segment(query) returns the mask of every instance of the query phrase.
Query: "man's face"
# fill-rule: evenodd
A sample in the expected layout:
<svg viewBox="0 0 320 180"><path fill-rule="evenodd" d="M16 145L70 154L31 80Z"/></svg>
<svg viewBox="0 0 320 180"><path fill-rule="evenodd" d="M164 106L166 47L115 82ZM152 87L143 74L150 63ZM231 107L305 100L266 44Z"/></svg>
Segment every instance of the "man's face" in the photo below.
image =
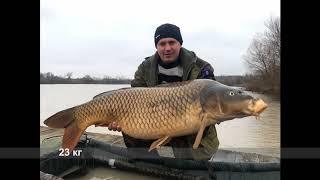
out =
<svg viewBox="0 0 320 180"><path fill-rule="evenodd" d="M174 61L178 58L181 46L180 42L173 38L163 38L161 39L160 39L156 47L157 49L157 51L161 59L164 63L169 63Z"/></svg>

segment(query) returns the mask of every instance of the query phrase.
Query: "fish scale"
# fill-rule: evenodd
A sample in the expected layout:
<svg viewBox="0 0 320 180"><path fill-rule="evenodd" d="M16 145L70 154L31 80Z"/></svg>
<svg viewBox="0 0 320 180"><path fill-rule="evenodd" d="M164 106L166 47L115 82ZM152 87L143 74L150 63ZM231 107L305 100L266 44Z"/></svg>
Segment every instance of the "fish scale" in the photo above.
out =
<svg viewBox="0 0 320 180"><path fill-rule="evenodd" d="M177 119L175 116L179 116L186 112L185 106L190 106L192 101L188 101L188 97L192 97L187 93L195 93L197 89L193 91L186 91L186 93L178 93L182 98L179 103L182 108L172 108L179 104L177 104L176 98L172 98L174 94L170 88L165 88L161 89L158 89L154 91L156 99L147 97L154 92L148 93L148 94L144 91L139 90L130 92L131 91L118 92L114 94L107 96L103 97L111 100L110 105L105 108L111 110L117 117L119 123L123 131L127 131L138 138L144 138L139 135L142 134L138 129L148 128L150 123L152 127L158 128L157 132L162 130L175 129L173 128L166 128L167 123L159 123L159 120L164 121L164 115L166 118L166 122L175 121ZM125 126L130 124L132 122L131 124L135 124L142 126L134 129L139 131L132 132ZM95 104L104 103L105 101L100 100L92 104L88 104L89 107L84 109L90 109L91 111L95 108ZM139 98L143 103L136 104L132 100ZM173 116L166 116L166 115L175 113L170 109L176 109L177 113ZM180 86L175 93L178 91L182 91L183 90ZM88 111L85 111L85 117L88 117ZM122 124L120 124L124 121L128 121L129 123ZM147 108L146 112L142 111ZM100 117L104 117L100 113ZM135 127L131 125L127 127ZM126 109L129 111L122 111ZM182 126L180 123L179 127ZM80 109L81 112L83 109Z"/></svg>
<svg viewBox="0 0 320 180"><path fill-rule="evenodd" d="M162 85L155 87L143 87L119 89L103 93L97 96L92 100L88 102L59 112L48 118L44 123L50 127L59 128L65 128L65 133L63 137L63 147L67 147L73 150L86 128L92 125L107 125L113 122L117 122L123 132L132 137L139 139L151 139L155 140L150 149L158 148L164 142L173 137L197 133L197 137L193 147L197 148L200 142L204 128L209 125L216 123L219 119L233 119L237 117L242 117L259 114L268 106L262 101L244 93L240 93L231 97L229 92L238 90L215 81L206 79L198 79L192 81ZM222 112L221 106L226 111Z"/></svg>

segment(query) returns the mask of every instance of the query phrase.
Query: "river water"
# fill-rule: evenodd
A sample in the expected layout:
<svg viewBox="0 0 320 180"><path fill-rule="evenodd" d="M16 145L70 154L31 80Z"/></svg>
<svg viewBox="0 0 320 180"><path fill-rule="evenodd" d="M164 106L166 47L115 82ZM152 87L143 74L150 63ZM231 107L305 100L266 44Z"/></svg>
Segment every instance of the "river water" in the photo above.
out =
<svg viewBox="0 0 320 180"><path fill-rule="evenodd" d="M280 103L279 99L261 94L253 93L255 95L261 98L268 103L268 107L261 115L260 120L257 120L253 117L249 117L223 122L216 126L220 144L219 148L247 152L251 152L279 157L280 157ZM91 100L93 96L106 91L131 86L127 84L123 85L77 84L58 84L56 85L40 85L40 125L44 127L43 121L50 116L57 112L65 109ZM90 126L86 131L110 134L121 135L121 132L108 131L107 128Z"/></svg>

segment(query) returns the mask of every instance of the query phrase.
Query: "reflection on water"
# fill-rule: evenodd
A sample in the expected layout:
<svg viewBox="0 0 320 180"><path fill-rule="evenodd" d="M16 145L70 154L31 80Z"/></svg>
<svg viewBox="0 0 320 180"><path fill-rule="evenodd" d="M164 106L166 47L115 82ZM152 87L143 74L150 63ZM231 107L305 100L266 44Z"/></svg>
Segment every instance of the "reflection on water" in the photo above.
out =
<svg viewBox="0 0 320 180"><path fill-rule="evenodd" d="M268 108L261 114L260 120L256 120L255 117L249 117L223 122L216 126L219 140L220 140L220 148L241 151L252 152L270 155L280 157L280 100L268 96L254 93L254 95L262 98L268 104ZM40 125L44 126L43 121L50 116L57 112L76 105L89 101L96 95L105 91L131 86L129 85L104 85L84 84L66 85L40 85ZM121 135L121 132L108 131L107 128L90 126L86 131Z"/></svg>

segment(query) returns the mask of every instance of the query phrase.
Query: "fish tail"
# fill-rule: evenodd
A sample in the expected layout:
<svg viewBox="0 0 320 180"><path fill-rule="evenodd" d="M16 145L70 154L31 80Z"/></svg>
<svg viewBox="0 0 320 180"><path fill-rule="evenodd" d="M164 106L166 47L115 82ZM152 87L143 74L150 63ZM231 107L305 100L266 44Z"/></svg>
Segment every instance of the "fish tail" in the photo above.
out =
<svg viewBox="0 0 320 180"><path fill-rule="evenodd" d="M78 127L76 122L74 118L74 113L77 107L73 107L59 112L53 115L44 121L44 125L45 123L48 127L57 128L65 128L62 143L62 148L68 148L70 153L73 149L74 149L84 131Z"/></svg>
<svg viewBox="0 0 320 180"><path fill-rule="evenodd" d="M64 149L68 148L70 153L74 148L75 148L79 141L82 134L83 134L84 130L80 129L75 122L76 121L73 121L65 128L62 143L62 148Z"/></svg>
<svg viewBox="0 0 320 180"><path fill-rule="evenodd" d="M64 128L68 126L68 125L74 121L74 112L76 108L77 107L73 107L59 112L53 115L44 121L44 124L48 126L48 127L55 128Z"/></svg>

